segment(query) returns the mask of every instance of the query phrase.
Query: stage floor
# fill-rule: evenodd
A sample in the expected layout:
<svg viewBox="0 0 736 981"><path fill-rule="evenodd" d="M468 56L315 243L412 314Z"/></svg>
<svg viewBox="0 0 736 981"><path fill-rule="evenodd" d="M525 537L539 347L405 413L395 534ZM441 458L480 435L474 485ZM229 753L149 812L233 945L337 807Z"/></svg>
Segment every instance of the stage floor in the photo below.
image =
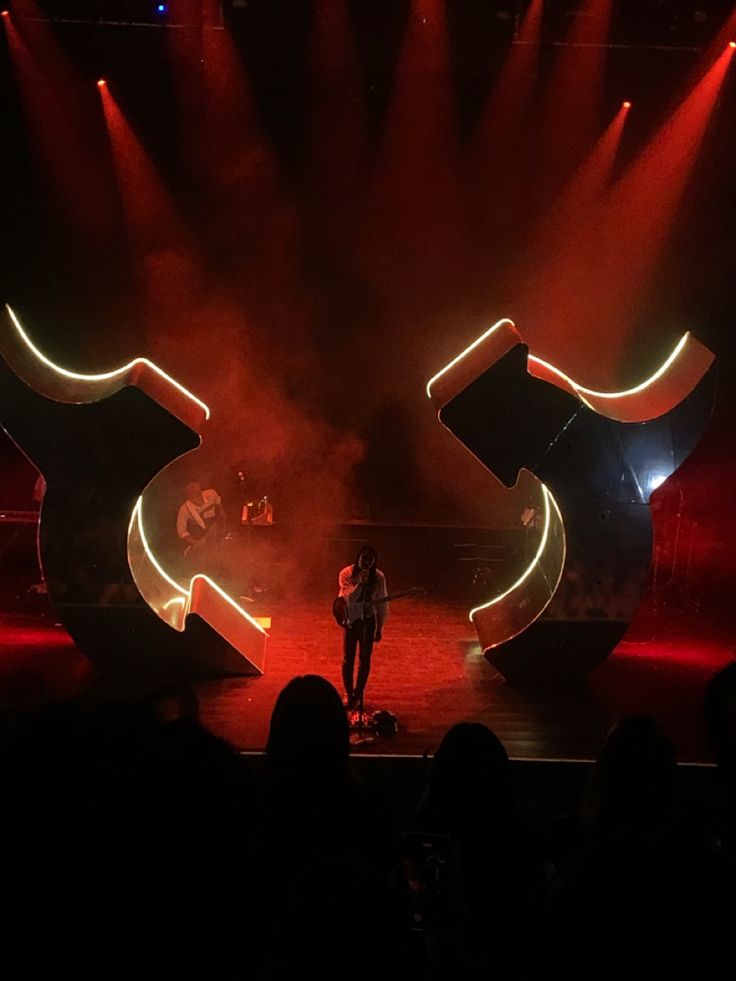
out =
<svg viewBox="0 0 736 981"><path fill-rule="evenodd" d="M421 598L395 603L381 644L375 647L366 700L366 709L387 708L398 717L399 733L375 743L368 751L392 754L417 754L434 751L446 729L462 720L484 722L498 734L512 757L540 759L594 759L609 726L623 713L644 712L654 715L673 739L679 761L703 762L709 759L701 711L703 689L712 674L735 657L733 645L674 642L666 645L624 643L584 681L511 686L482 658L464 605ZM340 687L341 632L331 619L330 596L323 602L274 605L265 676L226 679L196 683L204 724L243 750L260 750L265 744L271 710L279 691L293 676L316 672ZM91 667L62 630L41 618L0 616L0 676L3 704L30 696L42 684L48 697L59 698L84 689L94 678Z"/></svg>

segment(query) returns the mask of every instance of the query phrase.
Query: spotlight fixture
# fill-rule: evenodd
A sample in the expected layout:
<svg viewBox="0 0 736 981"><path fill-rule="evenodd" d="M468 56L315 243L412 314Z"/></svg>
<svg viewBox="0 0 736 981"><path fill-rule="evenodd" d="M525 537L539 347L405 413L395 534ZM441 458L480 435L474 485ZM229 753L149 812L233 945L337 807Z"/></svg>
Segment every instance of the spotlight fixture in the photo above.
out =
<svg viewBox="0 0 736 981"><path fill-rule="evenodd" d="M732 49L736 48L736 41L730 41L729 43L729 47Z"/></svg>
<svg viewBox="0 0 736 981"><path fill-rule="evenodd" d="M106 87L106 81L103 77L97 81L97 87L101 89Z"/></svg>
<svg viewBox="0 0 736 981"><path fill-rule="evenodd" d="M3 18L4 16L5 18L9 17L9 11L7 10L3 10L1 13Z"/></svg>
<svg viewBox="0 0 736 981"><path fill-rule="evenodd" d="M626 109L630 108L632 104L631 102L627 100L622 103L622 107Z"/></svg>

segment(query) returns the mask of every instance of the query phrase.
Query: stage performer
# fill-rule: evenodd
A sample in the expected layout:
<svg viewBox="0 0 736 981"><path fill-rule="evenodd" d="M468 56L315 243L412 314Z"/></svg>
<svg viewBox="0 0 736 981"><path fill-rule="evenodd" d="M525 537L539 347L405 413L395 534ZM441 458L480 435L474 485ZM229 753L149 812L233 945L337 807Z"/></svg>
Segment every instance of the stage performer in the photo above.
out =
<svg viewBox="0 0 736 981"><path fill-rule="evenodd" d="M344 629L342 675L345 690L344 705L348 710L362 706L363 693L369 676L373 644L381 641L383 627L388 615L388 603L383 601L387 595L385 574L377 568L377 551L370 545L365 545L359 551L353 565L343 568L339 574L339 595L347 603L346 622ZM358 652L359 663L355 687L353 682L356 648Z"/></svg>
<svg viewBox="0 0 736 981"><path fill-rule="evenodd" d="M185 545L184 554L200 562L203 552L216 552L221 538L224 537L226 513L223 508L220 496L217 491L211 488L203 490L199 482L191 482L186 485L187 500L178 508L176 527L178 537Z"/></svg>

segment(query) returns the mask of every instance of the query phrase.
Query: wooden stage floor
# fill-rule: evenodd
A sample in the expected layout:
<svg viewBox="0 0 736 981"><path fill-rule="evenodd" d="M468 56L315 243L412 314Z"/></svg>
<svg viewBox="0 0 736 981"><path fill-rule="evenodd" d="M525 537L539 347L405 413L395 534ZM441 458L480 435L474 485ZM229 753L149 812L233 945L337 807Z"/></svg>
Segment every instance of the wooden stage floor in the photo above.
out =
<svg viewBox="0 0 736 981"><path fill-rule="evenodd" d="M498 734L512 757L539 759L594 759L608 728L622 714L633 712L653 713L673 739L679 761L697 762L709 759L701 712L703 690L711 675L735 656L727 644L624 644L583 682L513 686L506 683L482 657L467 617L467 605L421 598L394 604L382 643L375 648L366 701L366 709L387 708L398 717L399 732L374 744L369 751L390 754L420 754L434 751L446 729L462 720L484 722ZM196 683L203 723L242 750L260 750L266 742L270 713L279 691L295 675L313 673L326 677L340 689L341 632L330 616L330 596L325 601L274 606L269 611L273 617L265 676L208 681ZM4 699L8 699L8 679L19 674L24 684L39 677L51 697L61 697L82 689L94 679L92 669L63 631L41 618L0 616L0 680L4 680Z"/></svg>

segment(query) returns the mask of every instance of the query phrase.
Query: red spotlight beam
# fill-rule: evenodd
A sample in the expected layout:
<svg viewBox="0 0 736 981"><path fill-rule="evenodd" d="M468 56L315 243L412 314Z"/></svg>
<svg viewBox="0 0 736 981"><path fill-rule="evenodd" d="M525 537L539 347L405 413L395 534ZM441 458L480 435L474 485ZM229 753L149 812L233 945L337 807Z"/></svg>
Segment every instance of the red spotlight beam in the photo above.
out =
<svg viewBox="0 0 736 981"><path fill-rule="evenodd" d="M608 37L611 23L612 0L584 0L572 20L566 44L560 47L543 102L542 118L543 152L553 179L563 174L573 160L578 159L598 126L598 113L602 98Z"/></svg>
<svg viewBox="0 0 736 981"><path fill-rule="evenodd" d="M228 188L229 193L236 187L252 184L253 173L266 170L272 180L275 166L270 149L263 136L257 121L257 110L251 88L232 37L227 30L206 29L203 34L203 80L204 120L199 132L201 146L198 154L209 177Z"/></svg>
<svg viewBox="0 0 736 981"><path fill-rule="evenodd" d="M313 183L319 195L322 215L340 239L349 244L357 221L357 213L364 200L363 192L368 176L369 154L366 119L361 100L354 98L361 86L357 55L352 39L349 18L348 0L316 0L314 33L312 46L314 90L310 159Z"/></svg>
<svg viewBox="0 0 736 981"><path fill-rule="evenodd" d="M517 37L512 44L505 62L489 97L474 141L477 153L486 153L489 148L498 148L501 136L506 143L524 117L524 111L528 105L534 85L543 11L543 0L532 0L519 29Z"/></svg>
<svg viewBox="0 0 736 981"><path fill-rule="evenodd" d="M733 52L727 47L602 203L590 208L541 274L537 275L530 315L543 319L542 336L535 337L535 346L542 349L551 344L568 349L572 370L579 371L587 362L596 365L601 385L617 384L618 360L630 339L626 333L636 321L643 296L652 279L686 184L690 177ZM606 364L597 356L603 343L609 353Z"/></svg>
<svg viewBox="0 0 736 981"><path fill-rule="evenodd" d="M606 254L619 257L609 272L607 281L613 291L633 296L636 285L643 286L653 270L670 229L685 187L691 175L734 52L727 46L613 190L607 207Z"/></svg>
<svg viewBox="0 0 736 981"><path fill-rule="evenodd" d="M183 29L164 31L172 74L178 119L177 131L182 142L182 158L193 172L199 172L207 163L203 156L209 149L208 139L202 137L207 124L206 88L205 73L210 70L211 46L209 42L213 35L220 35L224 48L233 43L228 32L222 29L222 0L178 0L176 5ZM224 54L222 68L226 72L229 68Z"/></svg>
<svg viewBox="0 0 736 981"><path fill-rule="evenodd" d="M472 198L468 218L473 237L473 251L479 255L487 254L493 243L511 232L518 222L518 214L527 191L528 172L533 155L529 151L530 135L534 132L528 121L536 78L544 0L533 0L527 10L490 93L474 136L468 146L465 162L467 170L465 182Z"/></svg>
<svg viewBox="0 0 736 981"><path fill-rule="evenodd" d="M454 122L449 84L447 32L442 0L413 0L399 64L381 151L363 213L366 219L361 242L362 256L376 287L388 294L397 274L404 279L403 297L408 297L407 281L416 289L440 289L454 263L461 265L465 260L465 243Z"/></svg>
<svg viewBox="0 0 736 981"><path fill-rule="evenodd" d="M571 270L586 266L595 250L596 223L591 224L591 215L597 213L611 176L627 114L626 106L622 106L608 126L585 161L539 223L522 263L513 276L518 285L519 309L525 322L533 326L544 323L549 327L559 321L561 330L568 317L567 310L550 309L550 299L558 293L561 284L570 282ZM571 288L560 293L566 308L573 292Z"/></svg>
<svg viewBox="0 0 736 981"><path fill-rule="evenodd" d="M19 94L28 122L29 132L43 166L44 177L49 180L54 200L69 226L80 229L95 240L104 237L114 223L116 213L114 195L106 182L101 147L95 140L102 135L93 124L93 100L86 106L86 93L81 88L81 81L53 39L45 34L32 33L33 48L16 26L12 17L5 10L3 22ZM47 32L48 25L42 25Z"/></svg>
<svg viewBox="0 0 736 981"><path fill-rule="evenodd" d="M624 102L589 155L554 202L547 216L541 223L538 238L544 245L545 250L551 250L552 254L564 248L563 240L584 222L591 209L606 191L612 174L630 104ZM550 241L553 236L556 241Z"/></svg>
<svg viewBox="0 0 736 981"><path fill-rule="evenodd" d="M173 294L181 285L182 278L196 282L200 263L191 237L184 225L170 196L148 155L118 105L104 79L100 79L97 84L108 130L114 163L122 198L134 265L142 280L147 299L158 304L173 299ZM173 283L168 275L160 276L162 270L164 274L174 272L178 278Z"/></svg>

